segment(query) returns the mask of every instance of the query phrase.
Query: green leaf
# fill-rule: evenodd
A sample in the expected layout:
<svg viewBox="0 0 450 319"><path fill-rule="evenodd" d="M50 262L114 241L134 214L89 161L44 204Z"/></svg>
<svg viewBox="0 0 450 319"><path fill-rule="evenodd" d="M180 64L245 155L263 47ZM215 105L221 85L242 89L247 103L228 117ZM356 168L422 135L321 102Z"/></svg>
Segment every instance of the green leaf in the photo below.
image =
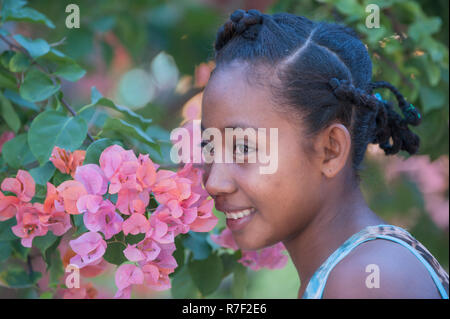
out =
<svg viewBox="0 0 450 319"><path fill-rule="evenodd" d="M46 54L50 51L50 45L43 39L37 39L33 40L25 37L20 34L17 34L12 37L18 42L18 43L26 49L31 56L32 58L36 58Z"/></svg>
<svg viewBox="0 0 450 319"><path fill-rule="evenodd" d="M9 268L1 273L0 274L0 283L2 283L6 286L10 288L25 288L34 286L40 278L41 278L42 274L38 272L33 272L29 275L23 268Z"/></svg>
<svg viewBox="0 0 450 319"><path fill-rule="evenodd" d="M127 235L125 240L127 244L133 245L138 243L145 239L145 234L143 233L141 233L136 235L130 234Z"/></svg>
<svg viewBox="0 0 450 319"><path fill-rule="evenodd" d="M114 131L119 133L123 135L123 136L127 136L135 138L140 141L159 151L160 151L159 145L155 143L153 139L151 138L144 132L139 128L121 119L113 118L108 118L105 123L103 130L104 132L109 131Z"/></svg>
<svg viewBox="0 0 450 319"><path fill-rule="evenodd" d="M72 179L71 175L62 173L58 170L56 170L53 176L52 182L55 186L59 186L61 184L65 181Z"/></svg>
<svg viewBox="0 0 450 319"><path fill-rule="evenodd" d="M54 165L49 161L42 166L31 169L29 172L33 178L36 183L42 185L46 185L46 184L50 179L53 175L56 169Z"/></svg>
<svg viewBox="0 0 450 319"><path fill-rule="evenodd" d="M57 241L58 237L59 236L56 236L51 232L49 230L45 236L39 236L34 238L33 241L33 247L37 247L41 252L44 256L45 255L45 251Z"/></svg>
<svg viewBox="0 0 450 319"><path fill-rule="evenodd" d="M44 255L43 253L43 258L47 265L47 270L50 268L55 261L54 258L56 253L59 259L61 259L59 253L57 249L61 241L62 236L58 236L56 241L49 247L46 249Z"/></svg>
<svg viewBox="0 0 450 319"><path fill-rule="evenodd" d="M128 121L134 123L138 124L141 128L145 129L152 123L152 119L145 118L126 107L115 104L114 102L102 96L102 95L95 87L91 87L91 104L85 106L78 112L80 113L94 106L100 105L108 107L121 113L125 115Z"/></svg>
<svg viewBox="0 0 450 319"><path fill-rule="evenodd" d="M53 83L51 79L45 74L35 69L31 69L26 75L24 81L21 86L19 90L21 96L26 100L33 102L39 102L45 100L57 92L60 88L60 83Z"/></svg>
<svg viewBox="0 0 450 319"><path fill-rule="evenodd" d="M84 214L79 214L77 215L73 215L71 216L73 223L76 228L76 230L72 237L75 238L79 237L82 234L88 231L88 230L84 224L83 215Z"/></svg>
<svg viewBox="0 0 450 319"><path fill-rule="evenodd" d="M420 95L421 103L423 108L423 112L426 113L434 109L437 109L442 108L445 102L445 96L441 90L437 88L432 88L422 85L420 88Z"/></svg>
<svg viewBox="0 0 450 319"><path fill-rule="evenodd" d="M17 236L15 236L11 229L11 227L15 226L17 223L16 218L11 218L7 220L0 222L0 241L8 241L17 239Z"/></svg>
<svg viewBox="0 0 450 319"><path fill-rule="evenodd" d="M24 99L17 93L13 91L6 89L4 92L4 96L10 100L17 105L21 106L22 107L30 109L34 111L40 111L39 107L36 106L36 104L31 102Z"/></svg>
<svg viewBox="0 0 450 319"><path fill-rule="evenodd" d="M9 64L11 60L16 54L16 52L11 50L4 50L0 55L0 63L4 68L9 69Z"/></svg>
<svg viewBox="0 0 450 319"><path fill-rule="evenodd" d="M91 163L98 164L101 153L108 147L112 145L116 144L120 145L121 143L108 138L104 138L102 139L96 140L96 141L89 145L89 146L86 151L86 154L85 159L83 163L86 164Z"/></svg>
<svg viewBox="0 0 450 319"><path fill-rule="evenodd" d="M40 113L32 122L28 134L28 143L32 152L41 164L42 165L48 161L54 146L58 146L67 150L73 151L80 147L86 137L87 131L87 125L84 119L78 116L72 117L68 117L64 114L53 110Z"/></svg>
<svg viewBox="0 0 450 319"><path fill-rule="evenodd" d="M109 242L107 248L103 257L106 261L112 264L119 265L126 261L128 261L123 253L123 251L126 247L123 243L119 242Z"/></svg>
<svg viewBox="0 0 450 319"><path fill-rule="evenodd" d="M86 74L86 70L82 68L76 63L64 63L66 64L62 64L52 73L55 75L63 78L69 81L74 82L78 81L80 79Z"/></svg>
<svg viewBox="0 0 450 319"><path fill-rule="evenodd" d="M420 38L431 35L435 33L440 30L440 29L442 22L441 18L437 17L430 17L432 18L419 19L409 26L408 30L408 34L413 40L418 41Z"/></svg>
<svg viewBox="0 0 450 319"><path fill-rule="evenodd" d="M62 260L60 254L58 250L55 250L52 254L50 258L51 259L50 266L48 270L50 276L49 281L49 285L54 285L58 284L60 280L64 275L64 270Z"/></svg>
<svg viewBox="0 0 450 319"><path fill-rule="evenodd" d="M16 90L17 88L16 80L14 76L8 73L4 72L0 72L0 88L5 88L13 90Z"/></svg>
<svg viewBox="0 0 450 319"><path fill-rule="evenodd" d="M8 259L12 252L11 245L8 241L0 241L0 262L6 261Z"/></svg>
<svg viewBox="0 0 450 319"><path fill-rule="evenodd" d="M9 64L9 69L13 72L22 72L26 70L31 64L30 60L29 59L25 54L21 52L18 52L10 59Z"/></svg>
<svg viewBox="0 0 450 319"><path fill-rule="evenodd" d="M26 261L29 253L30 252L30 248L22 246L21 239L17 239L13 241L11 245L15 254L16 257L24 261Z"/></svg>
<svg viewBox="0 0 450 319"><path fill-rule="evenodd" d="M48 27L51 28L55 28L55 26L52 21L48 19L45 15L39 12L34 9L28 7L22 8L8 11L4 21L11 21L32 22L44 24Z"/></svg>
<svg viewBox="0 0 450 319"><path fill-rule="evenodd" d="M3 146L2 155L6 163L11 167L17 169L21 168L23 166L35 161L35 159L28 145L27 137L27 133L23 133L18 135L12 139L6 142Z"/></svg>
<svg viewBox="0 0 450 319"><path fill-rule="evenodd" d="M171 293L173 298L178 299L199 298L199 290L195 285L190 275L187 264L184 266L180 266L180 268L173 278L171 288Z"/></svg>
<svg viewBox="0 0 450 319"><path fill-rule="evenodd" d="M238 250L236 253L232 254L225 253L221 255L220 256L224 268L223 273L223 278L227 277L230 274L234 271L235 268L239 263L236 261L240 258L237 253L239 252Z"/></svg>
<svg viewBox="0 0 450 319"><path fill-rule="evenodd" d="M187 238L183 242L184 247L190 249L193 253L193 260L199 260L206 259L210 255L212 250L211 247L207 241L207 237L209 236L209 233L195 232L190 231Z"/></svg>
<svg viewBox="0 0 450 319"><path fill-rule="evenodd" d="M246 289L248 283L247 268L241 264L239 263L234 267L233 278L233 283L231 289L232 296L237 299L241 299L245 297Z"/></svg>
<svg viewBox="0 0 450 319"><path fill-rule="evenodd" d="M206 296L214 292L219 286L221 282L222 278L223 270L223 266L220 257L215 254L211 254L207 259L199 260L193 260L188 264L189 268L189 272L195 285L199 289L203 296Z"/></svg>
<svg viewBox="0 0 450 319"><path fill-rule="evenodd" d="M1 114L3 118L9 127L16 133L17 133L21 126L20 118L19 118L12 105L10 101L0 92L0 98Z"/></svg>

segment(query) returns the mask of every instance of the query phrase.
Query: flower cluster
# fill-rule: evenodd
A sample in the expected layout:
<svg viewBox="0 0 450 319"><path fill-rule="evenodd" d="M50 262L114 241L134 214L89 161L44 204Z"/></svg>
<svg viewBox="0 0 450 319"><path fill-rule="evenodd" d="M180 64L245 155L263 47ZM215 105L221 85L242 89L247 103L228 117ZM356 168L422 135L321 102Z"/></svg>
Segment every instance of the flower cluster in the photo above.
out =
<svg viewBox="0 0 450 319"><path fill-rule="evenodd" d="M118 145L112 145L103 151L99 159L99 165L93 164L82 165L85 155L82 151L68 152L55 147L50 159L61 172L72 175L73 180L67 180L56 186L47 182L47 194L43 204L30 202L35 194L35 182L28 172L20 170L15 178L7 178L2 182L1 190L15 195L6 195L0 192L0 221L6 220L15 216L18 224L12 228L14 234L22 238L22 245L30 248L34 237L46 235L49 230L59 237L72 227L70 216L82 214L84 224L88 231L68 243L75 255L70 258L70 263L76 265L81 269L100 265L108 245L106 242L122 231L125 236L141 234L143 239L135 244L127 244L123 252L128 261L119 266L116 273L117 297L130 297L132 285L144 284L155 290L170 289L169 275L177 266L173 253L176 248L173 240L179 234L184 234L191 230L198 232L210 232L218 222L212 211L213 202L201 184L202 171L188 163L177 172L161 169L146 155L141 154L137 158L132 150L126 150ZM158 205L152 214L147 210L152 194Z"/></svg>

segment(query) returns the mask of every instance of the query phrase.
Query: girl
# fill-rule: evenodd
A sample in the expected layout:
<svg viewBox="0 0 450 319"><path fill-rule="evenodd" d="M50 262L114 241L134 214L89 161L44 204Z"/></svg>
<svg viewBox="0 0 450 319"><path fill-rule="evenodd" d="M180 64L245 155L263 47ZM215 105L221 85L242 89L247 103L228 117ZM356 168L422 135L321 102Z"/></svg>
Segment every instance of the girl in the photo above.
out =
<svg viewBox="0 0 450 319"><path fill-rule="evenodd" d="M403 150L413 155L419 149L419 138L407 126L420 124L420 115L389 82L372 82L372 64L365 46L351 29L337 24L311 21L304 17L285 13L267 15L255 10L236 10L218 32L215 44L215 68L204 92L202 106L202 129L215 128L223 133L226 128L276 128L278 132L277 145L261 143L260 138L234 136L232 148L233 157L245 160L229 162L217 161L218 148L229 150L229 146L217 139L202 142L203 146L208 145L214 161L205 165L204 183L207 190L214 199L216 208L227 215L227 223L240 249L255 250L283 241L298 272L301 283L298 298L448 298L448 275L430 253L404 229L386 223L369 208L360 191L358 171L369 143L378 144L388 156ZM260 174L259 164L247 162L248 155L263 150L276 149L278 154L278 168L273 174ZM396 112L390 102L376 98L372 91L378 88L387 88L394 93L403 116Z"/></svg>

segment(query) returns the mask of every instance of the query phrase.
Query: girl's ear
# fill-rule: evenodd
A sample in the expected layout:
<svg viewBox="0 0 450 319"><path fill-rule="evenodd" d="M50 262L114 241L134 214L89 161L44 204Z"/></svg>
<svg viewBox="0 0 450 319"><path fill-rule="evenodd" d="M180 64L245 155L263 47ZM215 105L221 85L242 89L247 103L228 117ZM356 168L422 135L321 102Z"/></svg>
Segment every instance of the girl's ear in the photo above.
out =
<svg viewBox="0 0 450 319"><path fill-rule="evenodd" d="M347 163L351 148L351 137L349 132L345 126L339 123L335 123L326 128L320 135L316 142L316 149L319 153L319 165L322 172L327 178L332 178L340 172Z"/></svg>

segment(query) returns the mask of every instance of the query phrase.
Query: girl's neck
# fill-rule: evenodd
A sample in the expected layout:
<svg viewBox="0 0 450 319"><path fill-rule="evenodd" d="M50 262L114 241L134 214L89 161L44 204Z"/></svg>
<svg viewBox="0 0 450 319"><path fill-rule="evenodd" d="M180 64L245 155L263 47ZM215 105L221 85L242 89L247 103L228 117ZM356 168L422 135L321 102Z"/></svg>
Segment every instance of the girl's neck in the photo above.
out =
<svg viewBox="0 0 450 319"><path fill-rule="evenodd" d="M311 277L317 269L333 252L351 236L365 227L370 225L385 224L385 222L369 209L358 186L351 192L336 192L335 197L327 198L327 201L315 215L315 218L302 230L293 238L283 242L296 268L300 278L301 286L298 297L302 296Z"/></svg>

